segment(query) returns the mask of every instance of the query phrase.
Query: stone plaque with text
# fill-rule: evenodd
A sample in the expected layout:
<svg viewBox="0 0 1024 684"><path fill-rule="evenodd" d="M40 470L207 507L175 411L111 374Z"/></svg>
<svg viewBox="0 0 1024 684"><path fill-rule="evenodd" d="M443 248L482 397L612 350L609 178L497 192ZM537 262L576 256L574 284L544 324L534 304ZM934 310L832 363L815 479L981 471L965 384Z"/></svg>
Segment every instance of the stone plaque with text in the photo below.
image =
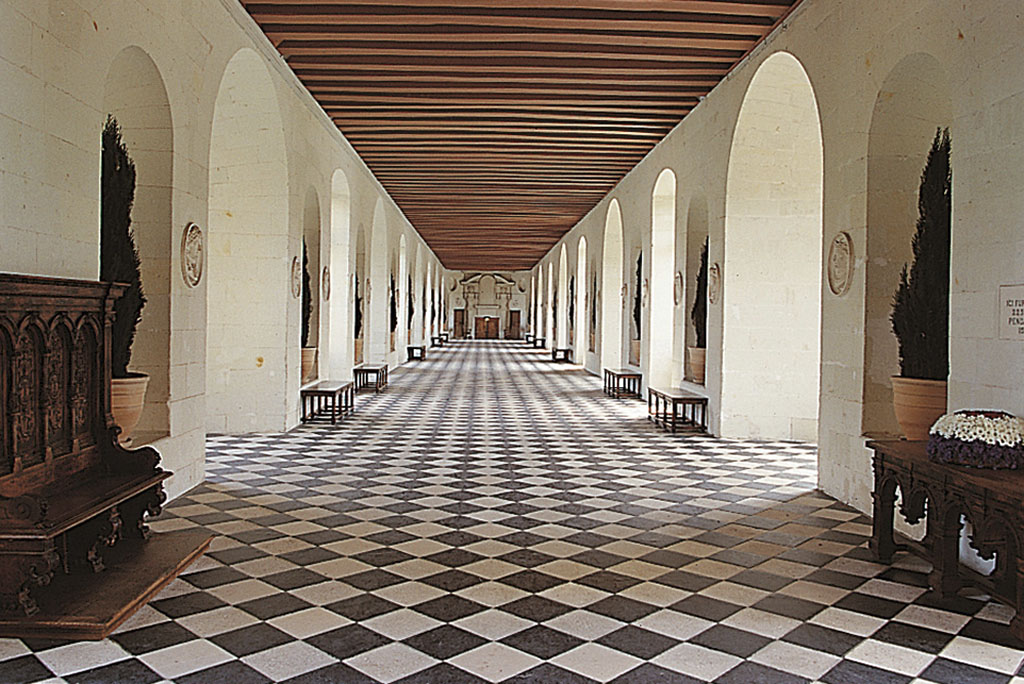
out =
<svg viewBox="0 0 1024 684"><path fill-rule="evenodd" d="M1000 339L1024 340L1024 284L1018 285L1004 285L999 287L999 303Z"/></svg>

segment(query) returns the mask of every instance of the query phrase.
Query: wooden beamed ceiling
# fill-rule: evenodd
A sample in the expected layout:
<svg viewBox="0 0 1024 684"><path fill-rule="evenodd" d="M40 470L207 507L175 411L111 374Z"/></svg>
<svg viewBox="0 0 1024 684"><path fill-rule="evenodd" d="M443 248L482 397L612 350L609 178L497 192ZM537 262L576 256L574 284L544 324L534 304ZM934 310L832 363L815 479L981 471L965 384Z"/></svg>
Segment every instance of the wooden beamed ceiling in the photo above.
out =
<svg viewBox="0 0 1024 684"><path fill-rule="evenodd" d="M242 0L244 6L447 267L462 270L526 269L532 266L687 114L800 0L389 0L373 3L362 0Z"/></svg>

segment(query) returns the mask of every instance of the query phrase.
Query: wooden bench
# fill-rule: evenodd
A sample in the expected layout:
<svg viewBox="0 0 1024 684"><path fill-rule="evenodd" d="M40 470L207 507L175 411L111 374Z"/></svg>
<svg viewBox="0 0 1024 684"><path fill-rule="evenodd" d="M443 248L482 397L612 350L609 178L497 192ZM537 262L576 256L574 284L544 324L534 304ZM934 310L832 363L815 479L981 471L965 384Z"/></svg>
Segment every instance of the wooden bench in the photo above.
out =
<svg viewBox="0 0 1024 684"><path fill-rule="evenodd" d="M571 363L572 359L572 348L552 348L552 362L567 362Z"/></svg>
<svg viewBox="0 0 1024 684"><path fill-rule="evenodd" d="M442 337L440 335L436 336L431 336L431 347L443 347L444 341Z"/></svg>
<svg viewBox="0 0 1024 684"><path fill-rule="evenodd" d="M617 398L625 396L642 399L641 391L642 373L629 369L604 369L603 373L604 385L604 392L610 396Z"/></svg>
<svg viewBox="0 0 1024 684"><path fill-rule="evenodd" d="M302 423L312 421L325 412L329 412L331 423L335 424L339 416L344 416L354 411L355 407L354 394L354 383L327 380L323 380L300 388L300 397L302 405L301 416Z"/></svg>
<svg viewBox="0 0 1024 684"><path fill-rule="evenodd" d="M941 598L951 598L965 585L974 585L1017 610L1009 626L1010 633L1019 640L1024 640L1024 471L990 470L935 463L929 460L924 441L868 441L867 446L874 450L873 532L870 547L876 560L891 564L895 551L910 550L933 564L928 583ZM997 559L992 575L985 576L961 564L958 555L963 516L974 525L969 542L984 560ZM901 495L900 515L911 525L927 519L925 538L919 542L893 531L894 507L897 487Z"/></svg>
<svg viewBox="0 0 1024 684"><path fill-rule="evenodd" d="M366 389L373 389L375 393L379 393L385 389L388 383L388 364L364 364L353 369L355 387L355 391L360 391Z"/></svg>
<svg viewBox="0 0 1024 684"><path fill-rule="evenodd" d="M158 467L161 455L149 446L129 451L118 444L119 430L110 413L111 354L110 341L115 301L126 287L108 283L0 274L0 636L99 639L108 635L205 551L213 536L205 531L187 530L151 535L145 516L159 514L166 497L162 484L172 474Z"/></svg>
<svg viewBox="0 0 1024 684"><path fill-rule="evenodd" d="M542 349L546 347L546 338L541 336L535 336L533 339L533 347L535 348Z"/></svg>
<svg viewBox="0 0 1024 684"><path fill-rule="evenodd" d="M705 434L707 427L707 397L683 390L648 387L648 419L657 425L675 433L678 427L693 429Z"/></svg>
<svg viewBox="0 0 1024 684"><path fill-rule="evenodd" d="M411 345L407 347L407 361L420 360L425 360L426 356L425 350L425 346L421 345Z"/></svg>

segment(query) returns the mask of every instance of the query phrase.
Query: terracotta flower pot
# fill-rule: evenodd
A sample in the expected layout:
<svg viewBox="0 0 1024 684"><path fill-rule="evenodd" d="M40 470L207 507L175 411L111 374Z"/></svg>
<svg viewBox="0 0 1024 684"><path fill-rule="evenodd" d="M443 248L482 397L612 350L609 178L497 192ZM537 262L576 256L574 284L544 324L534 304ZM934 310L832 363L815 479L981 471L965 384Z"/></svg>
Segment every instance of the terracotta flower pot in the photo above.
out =
<svg viewBox="0 0 1024 684"><path fill-rule="evenodd" d="M947 400L947 381L930 380L892 376L894 411L906 439L913 441L927 441L929 428L946 412Z"/></svg>
<svg viewBox="0 0 1024 684"><path fill-rule="evenodd" d="M111 378L111 411L114 421L122 429L118 439L120 445L127 445L131 443L131 434L139 422L144 405L145 395L150 378L147 374L131 372L126 378Z"/></svg>
<svg viewBox="0 0 1024 684"><path fill-rule="evenodd" d="M705 376L706 348L696 347L687 347L687 373L690 380L695 383L703 385L705 382Z"/></svg>
<svg viewBox="0 0 1024 684"><path fill-rule="evenodd" d="M301 350L301 379L302 383L306 383L313 379L314 375L314 369L316 362L318 347L303 347Z"/></svg>

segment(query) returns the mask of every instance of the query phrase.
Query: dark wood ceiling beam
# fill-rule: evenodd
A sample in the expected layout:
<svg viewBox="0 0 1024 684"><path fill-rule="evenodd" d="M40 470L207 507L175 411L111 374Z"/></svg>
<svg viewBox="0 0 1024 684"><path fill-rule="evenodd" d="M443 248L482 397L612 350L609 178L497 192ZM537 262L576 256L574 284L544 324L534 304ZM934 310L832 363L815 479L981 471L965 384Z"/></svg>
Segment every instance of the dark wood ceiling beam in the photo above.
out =
<svg viewBox="0 0 1024 684"><path fill-rule="evenodd" d="M800 0L382 0L241 0L296 73L447 268L530 268L690 111Z"/></svg>
<svg viewBox="0 0 1024 684"><path fill-rule="evenodd" d="M641 12L654 12L677 13L684 10L690 13L725 14L760 17L778 17L792 4L792 0L763 0L742 2L729 0L574 0L569 7L574 11ZM487 13L493 13L496 7L512 10L536 12L552 11L556 4L548 0L502 0L500 4L487 0L383 0L371 3L366 0L328 0L318 3L307 0L242 0L242 4L257 11L266 6L293 7L307 5L331 5L339 7L373 7L373 14L379 14L389 8L429 8L433 11L465 14L474 9Z"/></svg>
<svg viewBox="0 0 1024 684"><path fill-rule="evenodd" d="M674 34L643 33L629 34L614 31L614 26L609 26L609 32L548 33L544 32L459 32L443 31L433 27L431 32L415 31L354 32L323 25L307 26L270 24L264 27L267 34L273 41L291 52L298 47L313 46L325 48L338 47L373 46L386 49L411 45L421 49L466 50L478 49L483 44L505 47L518 45L547 46L574 53L581 47L587 46L598 51L611 50L618 53L630 48L646 54L655 50L667 49L688 54L697 49L728 50L744 51L757 41L757 32L748 30L743 36L729 33L701 32Z"/></svg>

